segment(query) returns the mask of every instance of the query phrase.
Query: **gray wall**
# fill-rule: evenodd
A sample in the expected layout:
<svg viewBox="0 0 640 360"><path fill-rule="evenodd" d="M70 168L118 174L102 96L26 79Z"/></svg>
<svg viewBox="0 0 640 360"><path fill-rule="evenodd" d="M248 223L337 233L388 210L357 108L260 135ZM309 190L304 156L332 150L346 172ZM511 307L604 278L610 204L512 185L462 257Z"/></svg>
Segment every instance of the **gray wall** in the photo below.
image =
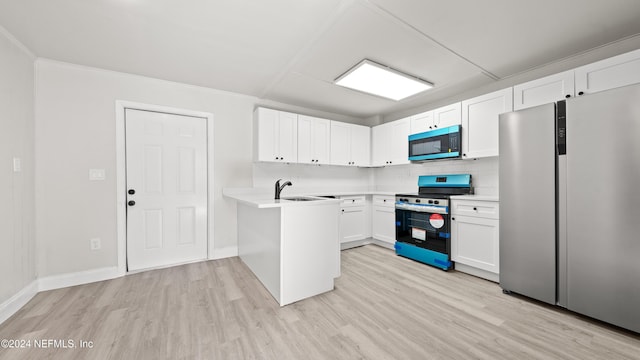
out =
<svg viewBox="0 0 640 360"><path fill-rule="evenodd" d="M0 305L31 283L36 278L34 220L34 117L33 113L34 105L34 57L0 27L0 239L0 273L2 277L0 284ZM22 172L13 172L13 157L21 158Z"/></svg>

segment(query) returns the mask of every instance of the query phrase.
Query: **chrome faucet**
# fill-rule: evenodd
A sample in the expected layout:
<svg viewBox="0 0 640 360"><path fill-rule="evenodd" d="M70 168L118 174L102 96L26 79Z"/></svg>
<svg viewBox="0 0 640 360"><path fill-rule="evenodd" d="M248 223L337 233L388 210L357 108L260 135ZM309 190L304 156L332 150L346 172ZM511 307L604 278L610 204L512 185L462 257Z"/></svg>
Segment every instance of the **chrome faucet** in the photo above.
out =
<svg viewBox="0 0 640 360"><path fill-rule="evenodd" d="M281 185L280 186L280 181L283 179L280 179L276 181L275 186L275 198L276 200L280 199L280 195L282 190L287 186L292 186L292 183L289 181L287 181Z"/></svg>

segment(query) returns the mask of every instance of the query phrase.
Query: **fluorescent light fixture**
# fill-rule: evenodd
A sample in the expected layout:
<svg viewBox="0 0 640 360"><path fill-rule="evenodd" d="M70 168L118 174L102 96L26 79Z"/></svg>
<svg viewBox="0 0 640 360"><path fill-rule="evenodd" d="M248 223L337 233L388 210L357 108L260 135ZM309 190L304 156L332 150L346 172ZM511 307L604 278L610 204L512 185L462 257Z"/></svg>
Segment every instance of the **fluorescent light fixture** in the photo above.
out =
<svg viewBox="0 0 640 360"><path fill-rule="evenodd" d="M369 60L365 59L353 67L334 81L335 84L363 92L398 101L426 90L432 88L433 84L413 76L408 75L388 67Z"/></svg>

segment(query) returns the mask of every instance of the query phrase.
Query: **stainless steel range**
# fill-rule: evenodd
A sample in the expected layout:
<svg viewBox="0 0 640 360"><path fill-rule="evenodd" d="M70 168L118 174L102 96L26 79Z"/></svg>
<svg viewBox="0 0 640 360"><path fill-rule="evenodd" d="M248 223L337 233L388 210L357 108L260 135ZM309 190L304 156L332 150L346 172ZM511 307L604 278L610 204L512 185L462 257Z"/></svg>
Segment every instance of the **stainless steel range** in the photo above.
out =
<svg viewBox="0 0 640 360"><path fill-rule="evenodd" d="M473 193L473 188L471 184L471 174L456 174L454 175L440 175L420 176L418 182L419 192L412 194L397 194L395 207L396 221L396 242L395 246L396 254L446 270L450 269L453 265L450 259L451 240L450 221L450 195L469 194Z"/></svg>

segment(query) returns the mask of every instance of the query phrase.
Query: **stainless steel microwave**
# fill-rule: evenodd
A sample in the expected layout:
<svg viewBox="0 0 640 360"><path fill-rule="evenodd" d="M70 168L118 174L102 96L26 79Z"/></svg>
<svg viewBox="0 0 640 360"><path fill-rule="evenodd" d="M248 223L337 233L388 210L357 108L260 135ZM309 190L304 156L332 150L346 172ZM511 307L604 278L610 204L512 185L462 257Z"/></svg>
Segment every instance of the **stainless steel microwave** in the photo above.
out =
<svg viewBox="0 0 640 360"><path fill-rule="evenodd" d="M410 135L408 139L409 143L409 161L416 161L451 158L461 158L461 125L456 125L448 127L429 131L416 134Z"/></svg>

